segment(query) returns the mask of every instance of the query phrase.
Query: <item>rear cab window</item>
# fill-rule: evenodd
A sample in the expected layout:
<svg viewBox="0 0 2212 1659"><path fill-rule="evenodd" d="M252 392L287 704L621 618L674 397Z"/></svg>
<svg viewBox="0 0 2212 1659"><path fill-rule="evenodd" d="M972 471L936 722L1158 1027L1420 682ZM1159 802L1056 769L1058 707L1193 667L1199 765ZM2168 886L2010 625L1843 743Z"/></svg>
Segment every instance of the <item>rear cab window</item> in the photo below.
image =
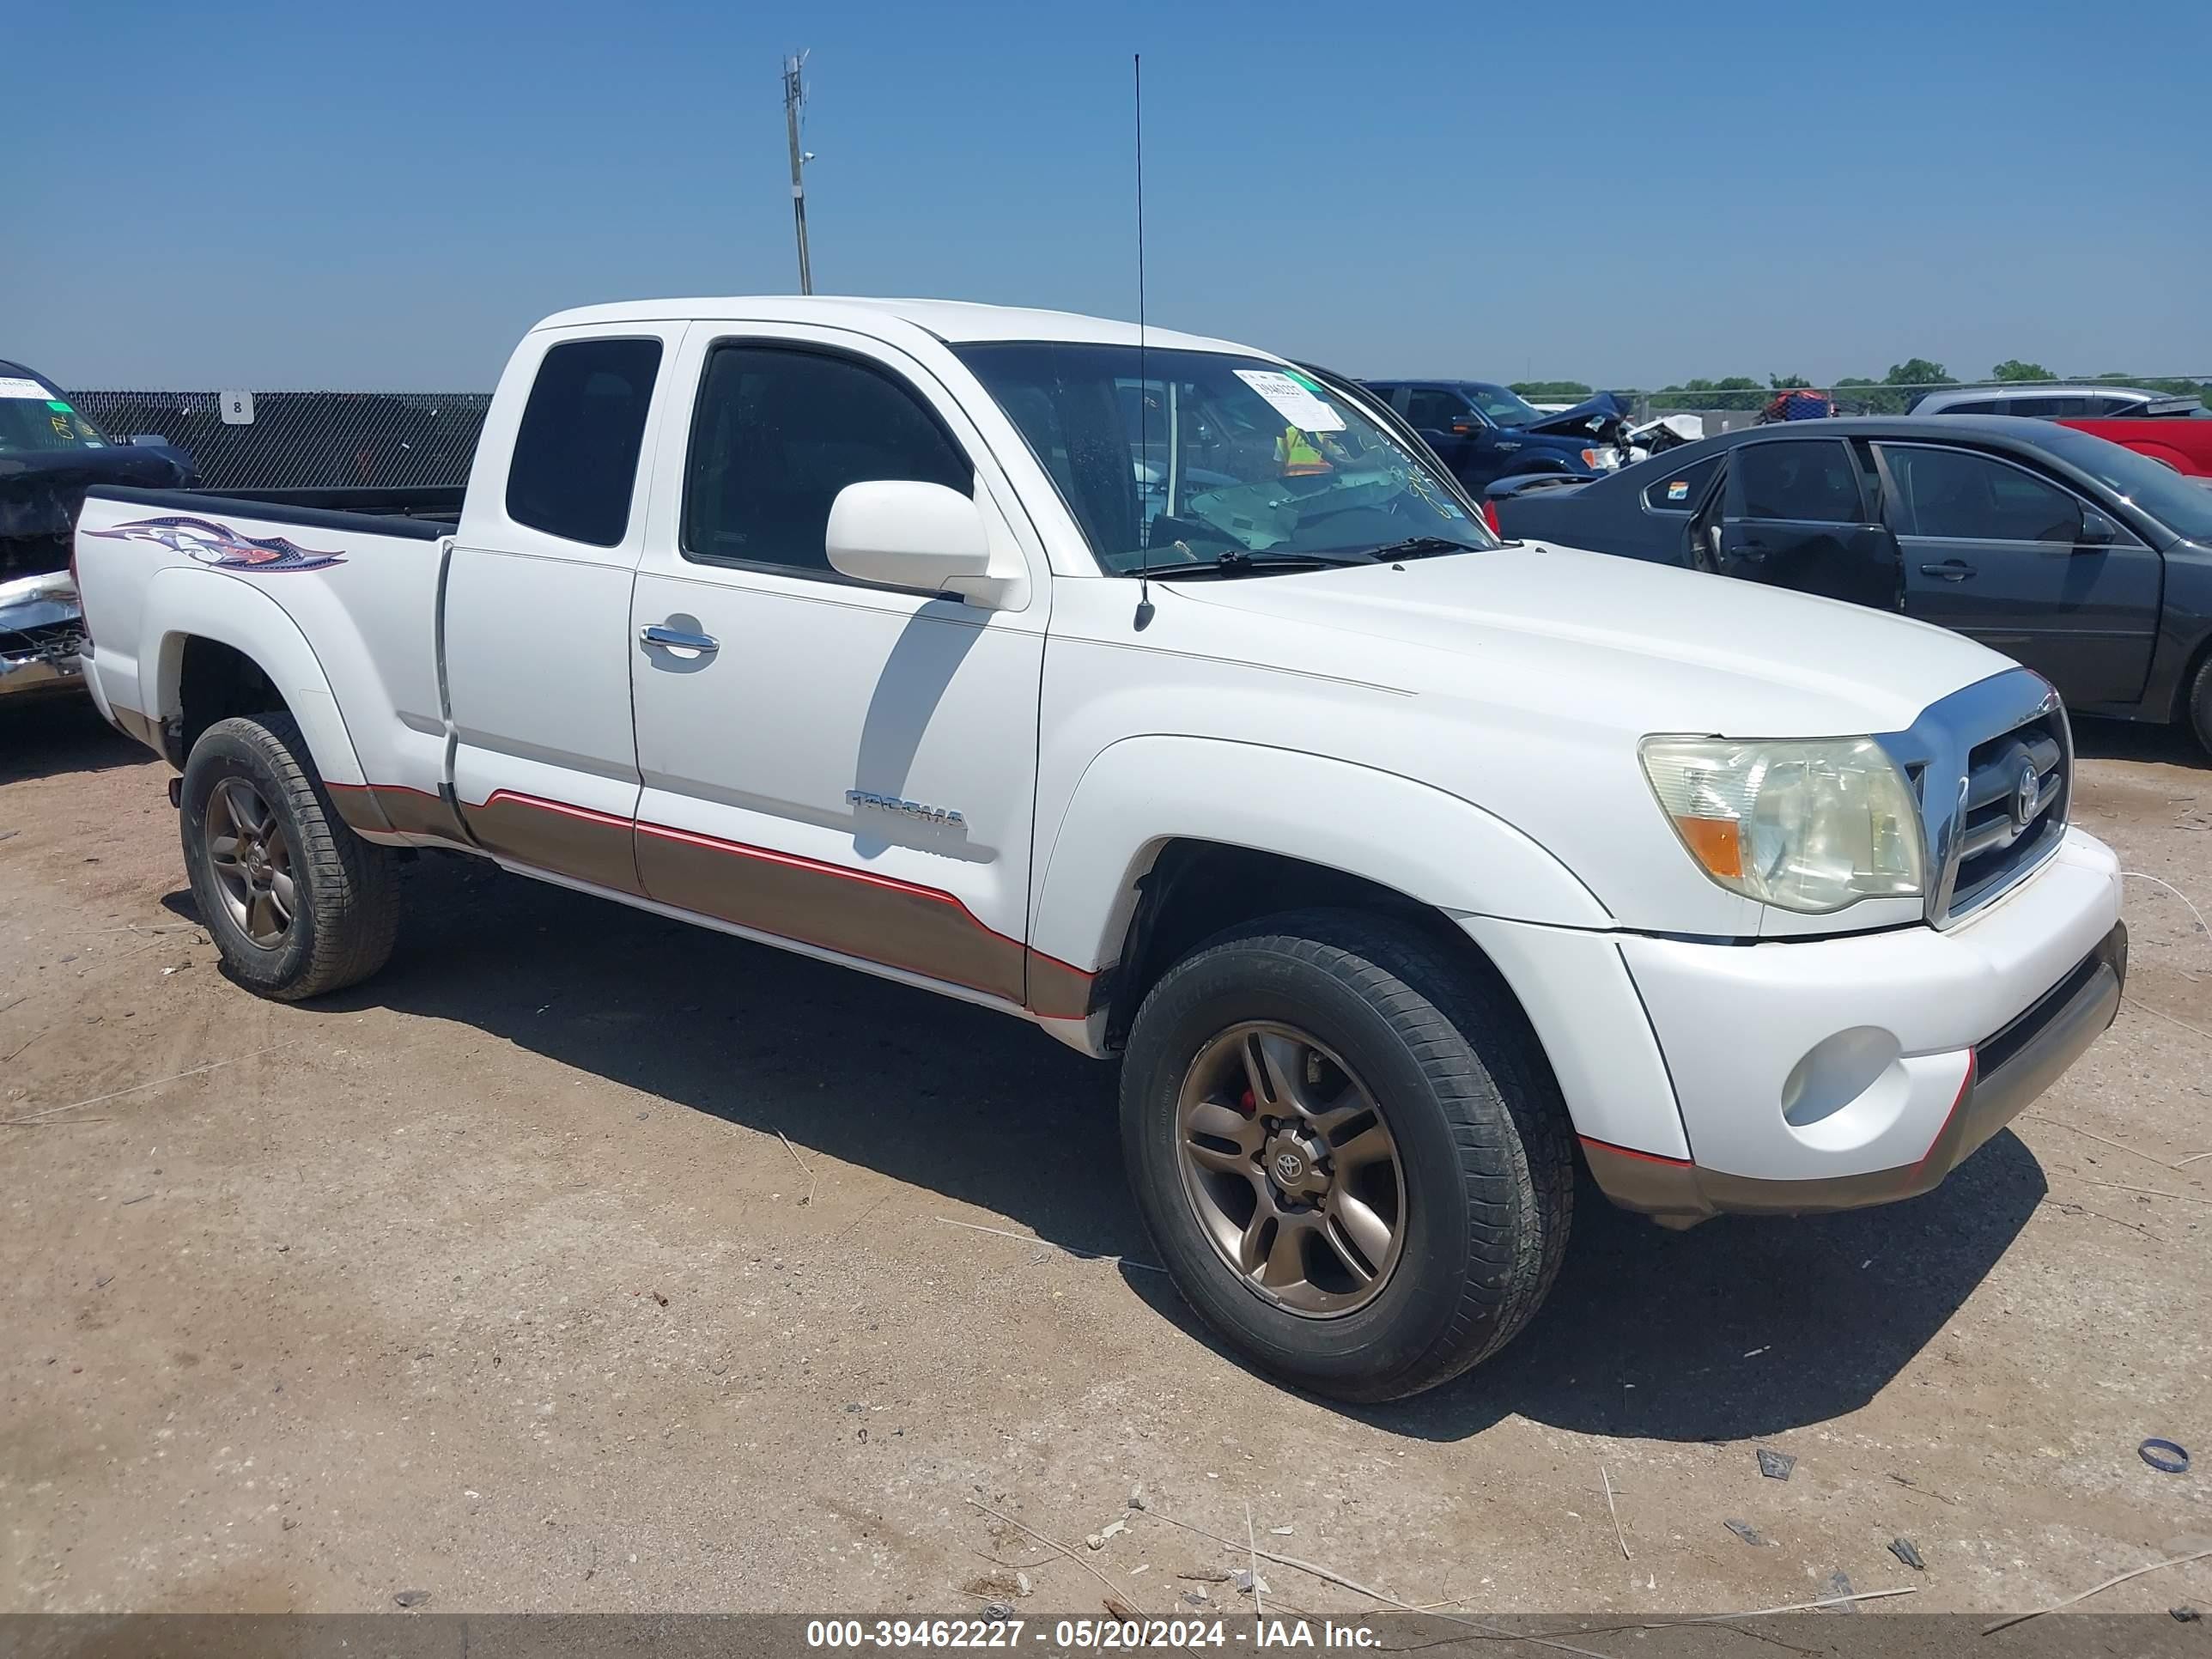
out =
<svg viewBox="0 0 2212 1659"><path fill-rule="evenodd" d="M644 432L663 349L660 339L632 337L569 341L550 347L541 361L514 442L506 488L506 513L514 522L562 539L605 548L619 545L627 535Z"/></svg>

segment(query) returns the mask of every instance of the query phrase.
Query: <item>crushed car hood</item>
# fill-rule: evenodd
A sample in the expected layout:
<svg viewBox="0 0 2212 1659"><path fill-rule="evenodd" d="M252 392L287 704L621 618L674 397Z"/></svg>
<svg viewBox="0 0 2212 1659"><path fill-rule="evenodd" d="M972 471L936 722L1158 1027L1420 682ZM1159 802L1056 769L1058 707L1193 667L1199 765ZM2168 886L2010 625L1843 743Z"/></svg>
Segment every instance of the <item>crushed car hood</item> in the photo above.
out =
<svg viewBox="0 0 2212 1659"><path fill-rule="evenodd" d="M1567 410L1551 415L1514 429L1546 435L1579 438L1606 443L1620 442L1630 410L1627 404L1610 392L1601 392Z"/></svg>

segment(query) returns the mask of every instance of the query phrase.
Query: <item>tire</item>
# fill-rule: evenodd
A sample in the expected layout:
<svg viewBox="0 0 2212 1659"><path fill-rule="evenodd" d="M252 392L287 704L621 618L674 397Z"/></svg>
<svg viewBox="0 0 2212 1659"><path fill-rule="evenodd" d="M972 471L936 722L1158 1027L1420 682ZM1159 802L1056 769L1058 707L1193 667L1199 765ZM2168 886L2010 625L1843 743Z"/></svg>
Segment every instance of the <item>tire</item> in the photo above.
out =
<svg viewBox="0 0 2212 1659"><path fill-rule="evenodd" d="M384 966L396 941L399 896L389 851L362 839L339 819L324 788L303 762L307 748L289 715L273 713L218 721L200 736L187 759L181 787L179 830L192 896L231 975L253 991L276 1000L297 1001L358 983ZM285 891L277 878L289 878L290 898L281 928L270 936L275 914L261 904ZM249 796L267 811L266 829L258 836L227 834L250 824ZM246 915L238 911L242 881Z"/></svg>
<svg viewBox="0 0 2212 1659"><path fill-rule="evenodd" d="M2187 704L2187 717L2198 743L2208 753L2212 753L2212 653L2209 653L2195 674Z"/></svg>
<svg viewBox="0 0 2212 1659"><path fill-rule="evenodd" d="M1310 1392L1364 1403L1400 1398L1442 1383L1495 1353L1528 1322L1556 1276L1571 1224L1576 1167L1566 1114L1549 1066L1517 1006L1502 984L1412 926L1361 912L1316 910L1266 918L1202 945L1170 970L1147 995L1129 1032L1120 1106L1125 1155L1145 1224L1182 1296L1206 1324L1260 1370ZM1282 1030L1306 1035L1304 1078L1287 1091L1330 1103L1364 1100L1395 1143L1397 1206L1387 1263L1361 1243L1349 1252L1332 1240L1382 1238L1370 1228L1356 1234L1336 1213L1357 1179L1371 1209L1382 1211L1393 1189L1348 1160L1366 1133L1345 1133L1334 1151L1300 1128L1324 1120L1262 1111L1257 1075L1284 1079L1266 1064L1268 1044L1292 1056L1301 1051ZM1320 1146L1303 1179L1339 1183L1322 1194L1269 1195L1284 1139L1268 1123L1291 1126L1293 1168L1304 1146ZM1285 1273L1269 1247L1261 1283L1231 1258L1257 1228L1277 1245L1293 1218L1306 1231ZM1255 1041L1261 1049L1246 1065L1256 1127L1237 1128L1215 1106L1232 1100L1236 1074L1218 1057ZM1240 1181L1254 1188L1254 1218L1233 1243ZM1199 1132L1221 1124L1243 1139L1235 1145ZM1251 1143L1260 1173L1255 1180L1241 1164ZM1376 1277L1364 1285L1349 1268L1362 1261ZM1273 1206L1283 1218L1261 1224L1258 1211ZM1288 1305L1296 1296L1339 1308Z"/></svg>

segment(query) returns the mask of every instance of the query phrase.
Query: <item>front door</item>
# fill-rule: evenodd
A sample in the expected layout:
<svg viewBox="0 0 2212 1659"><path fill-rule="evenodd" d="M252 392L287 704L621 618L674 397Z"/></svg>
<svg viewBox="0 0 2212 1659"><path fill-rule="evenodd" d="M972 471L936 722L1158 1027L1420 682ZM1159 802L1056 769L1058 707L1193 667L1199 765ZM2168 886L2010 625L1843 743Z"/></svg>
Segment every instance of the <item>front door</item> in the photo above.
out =
<svg viewBox="0 0 2212 1659"><path fill-rule="evenodd" d="M1744 443L1729 453L1716 565L1722 574L1880 609L1896 610L1902 604L1898 552L1893 538L1868 506L1858 459L1850 445L1839 439L1778 437Z"/></svg>
<svg viewBox="0 0 2212 1659"><path fill-rule="evenodd" d="M2142 695L2155 641L2162 574L2160 554L2058 483L2006 459L1947 445L1886 443L1876 446L1887 479L1891 516L1904 554L1908 614L1966 634L2041 672L2072 705L2130 703Z"/></svg>
<svg viewBox="0 0 2212 1659"><path fill-rule="evenodd" d="M1027 1002L1025 940L1040 681L1048 582L1032 583L1026 610L987 611L952 598L863 585L829 568L823 537L832 501L846 484L883 478L940 483L976 497L994 538L1011 538L1036 571L1042 554L981 440L939 380L903 353L830 331L780 325L695 324L672 372L699 392L692 420L660 446L653 511L630 610L630 672L641 785L635 853L649 897L778 941L1005 1005Z"/></svg>
<svg viewBox="0 0 2212 1659"><path fill-rule="evenodd" d="M1476 493L1505 470L1511 456L1500 453L1495 428L1480 415L1463 392L1446 387L1413 387L1408 392L1404 416L1449 469L1471 492ZM1504 445L1508 451L1520 448L1517 441Z"/></svg>

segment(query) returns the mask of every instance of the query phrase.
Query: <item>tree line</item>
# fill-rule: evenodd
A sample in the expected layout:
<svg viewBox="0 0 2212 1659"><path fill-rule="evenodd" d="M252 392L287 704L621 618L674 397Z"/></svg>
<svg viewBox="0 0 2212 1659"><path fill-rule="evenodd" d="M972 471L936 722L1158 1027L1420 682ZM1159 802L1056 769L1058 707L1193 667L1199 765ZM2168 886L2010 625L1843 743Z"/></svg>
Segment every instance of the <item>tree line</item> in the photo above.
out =
<svg viewBox="0 0 2212 1659"><path fill-rule="evenodd" d="M1883 377L1844 376L1826 386L1842 406L1856 413L1900 413L1929 387L1966 384L1951 376L1942 363L1916 356L1892 365ZM1763 407L1779 392L1815 385L1803 375L1770 374L1764 382L1752 377L1693 378L1650 392L1650 405L1654 413L1679 410L1753 410ZM1985 383L2002 384L2069 380L2087 383L2122 384L2177 396L2200 396L2212 407L2212 381L2131 375L2118 371L2063 378L2039 363L2010 358L1994 366ZM1577 402L1594 395L1592 386L1573 380L1528 380L1511 384L1511 391L1531 402Z"/></svg>

